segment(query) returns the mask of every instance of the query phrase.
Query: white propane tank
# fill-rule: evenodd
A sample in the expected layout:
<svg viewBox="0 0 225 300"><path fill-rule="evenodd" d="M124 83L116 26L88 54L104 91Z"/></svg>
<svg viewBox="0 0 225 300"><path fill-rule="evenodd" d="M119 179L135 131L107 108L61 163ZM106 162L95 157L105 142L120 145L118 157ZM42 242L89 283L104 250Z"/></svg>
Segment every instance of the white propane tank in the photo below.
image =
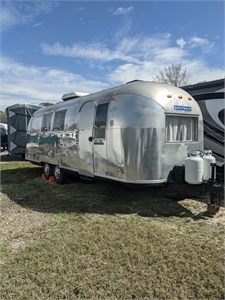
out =
<svg viewBox="0 0 225 300"><path fill-rule="evenodd" d="M216 162L215 157L212 156L212 151L210 150L207 150L203 151L203 181L207 181L211 178L211 174L212 170L211 163L215 163ZM214 177L213 179L215 179Z"/></svg>
<svg viewBox="0 0 225 300"><path fill-rule="evenodd" d="M192 152L188 154L188 156L185 160L185 181L189 184L198 185L196 184L201 184L203 179L203 158L202 160L200 151L192 151Z"/></svg>

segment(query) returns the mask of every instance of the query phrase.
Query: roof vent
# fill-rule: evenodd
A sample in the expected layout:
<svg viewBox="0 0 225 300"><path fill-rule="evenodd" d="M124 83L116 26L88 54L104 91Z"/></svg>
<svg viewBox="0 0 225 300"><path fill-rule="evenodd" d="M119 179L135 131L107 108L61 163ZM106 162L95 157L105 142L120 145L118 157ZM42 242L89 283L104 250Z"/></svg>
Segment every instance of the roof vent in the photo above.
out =
<svg viewBox="0 0 225 300"><path fill-rule="evenodd" d="M70 93L64 94L61 99L64 101L68 101L69 100L78 98L84 96L89 95L88 93L78 92L72 92Z"/></svg>
<svg viewBox="0 0 225 300"><path fill-rule="evenodd" d="M129 83L144 81L142 80L135 79L135 80L127 82L127 84L131 84Z"/></svg>

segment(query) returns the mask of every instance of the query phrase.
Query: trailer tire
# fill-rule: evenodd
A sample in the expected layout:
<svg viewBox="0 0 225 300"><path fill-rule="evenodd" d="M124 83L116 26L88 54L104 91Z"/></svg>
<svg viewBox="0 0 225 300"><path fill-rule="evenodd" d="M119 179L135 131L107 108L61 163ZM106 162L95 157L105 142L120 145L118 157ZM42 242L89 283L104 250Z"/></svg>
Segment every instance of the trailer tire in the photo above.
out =
<svg viewBox="0 0 225 300"><path fill-rule="evenodd" d="M54 168L54 172L53 173L54 179L57 184L62 184L64 183L66 178L65 173L63 173L63 172L60 168L59 166L55 166Z"/></svg>
<svg viewBox="0 0 225 300"><path fill-rule="evenodd" d="M45 163L43 165L43 171L44 175L47 180L53 175L53 166L51 164Z"/></svg>

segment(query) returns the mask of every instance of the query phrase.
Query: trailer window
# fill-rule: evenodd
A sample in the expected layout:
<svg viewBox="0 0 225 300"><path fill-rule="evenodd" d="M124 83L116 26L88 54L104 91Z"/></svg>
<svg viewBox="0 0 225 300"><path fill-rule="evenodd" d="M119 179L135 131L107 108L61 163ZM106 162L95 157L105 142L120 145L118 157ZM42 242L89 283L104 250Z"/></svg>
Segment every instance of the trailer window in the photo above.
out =
<svg viewBox="0 0 225 300"><path fill-rule="evenodd" d="M196 117L175 116L174 116L166 116L166 142L170 142L191 141L197 141L198 139L198 118Z"/></svg>
<svg viewBox="0 0 225 300"><path fill-rule="evenodd" d="M64 111L59 111L55 113L53 128L54 131L63 130L64 130L64 125L66 110L62 110Z"/></svg>
<svg viewBox="0 0 225 300"><path fill-rule="evenodd" d="M105 103L103 104L99 104L97 107L95 121L95 138L105 138L105 131L107 116L108 107L109 103Z"/></svg>
<svg viewBox="0 0 225 300"><path fill-rule="evenodd" d="M31 117L31 118L28 125L28 132L37 133L41 131L42 125L42 120L43 120L41 116L37 116L39 117Z"/></svg>
<svg viewBox="0 0 225 300"><path fill-rule="evenodd" d="M4 128L0 128L1 135L5 135L6 134L6 130Z"/></svg>
<svg viewBox="0 0 225 300"><path fill-rule="evenodd" d="M50 129L51 123L52 113L48 113L48 114L43 115L42 124L42 128L41 126L42 131L49 131Z"/></svg>

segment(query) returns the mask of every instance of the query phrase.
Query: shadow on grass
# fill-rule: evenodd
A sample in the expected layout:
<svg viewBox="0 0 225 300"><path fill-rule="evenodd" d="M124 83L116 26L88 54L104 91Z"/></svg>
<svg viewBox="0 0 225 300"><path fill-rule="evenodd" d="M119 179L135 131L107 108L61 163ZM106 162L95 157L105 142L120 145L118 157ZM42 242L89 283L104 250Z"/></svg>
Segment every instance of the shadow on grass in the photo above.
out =
<svg viewBox="0 0 225 300"><path fill-rule="evenodd" d="M20 154L14 155L13 153L12 155L7 152L9 151L1 149L0 155L0 159L2 162L17 161L24 161L24 157Z"/></svg>
<svg viewBox="0 0 225 300"><path fill-rule="evenodd" d="M195 199L200 202L206 203L205 198L197 195L181 193L162 187L139 187L133 188L118 183L98 180L94 180L94 182L87 182L73 176L69 177L66 184L60 186L54 182L45 181L41 179L41 168L34 167L24 168L7 169L2 171L2 192L19 205L33 210L45 213L62 213L67 212L103 214L113 215L116 214L136 214L146 217L190 217L194 219L205 218L203 213L196 215L178 202L186 198Z"/></svg>

